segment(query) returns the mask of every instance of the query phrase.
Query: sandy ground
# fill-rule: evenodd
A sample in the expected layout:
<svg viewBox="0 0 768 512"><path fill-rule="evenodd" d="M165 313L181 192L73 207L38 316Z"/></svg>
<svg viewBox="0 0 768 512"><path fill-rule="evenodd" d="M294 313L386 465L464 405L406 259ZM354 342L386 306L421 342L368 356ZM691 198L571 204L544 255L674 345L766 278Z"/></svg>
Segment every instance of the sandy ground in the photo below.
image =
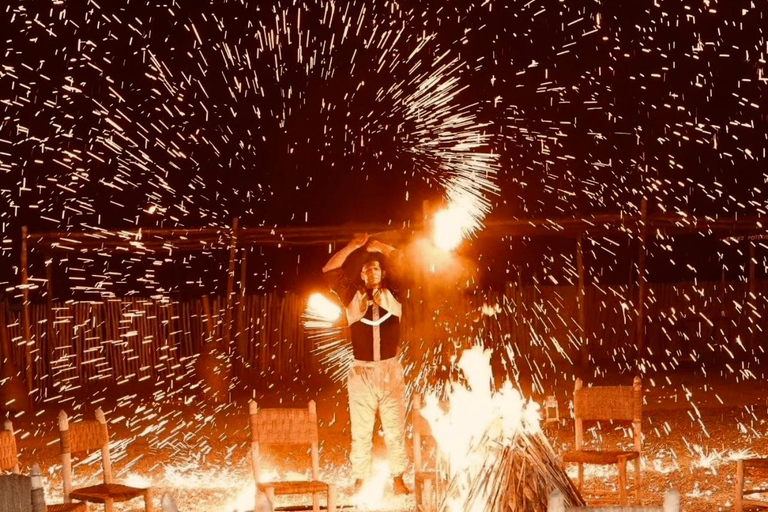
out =
<svg viewBox="0 0 768 512"><path fill-rule="evenodd" d="M322 476L340 487L339 503L351 506L348 454L348 415L344 387L328 381L304 382L297 380L287 383L271 383L234 397L232 402L214 408L183 388L171 397L133 386L107 390L87 404L74 399L63 402L55 399L13 419L23 468L37 462L44 472L48 503L60 502L61 486L56 415L62 408L77 417L90 416L97 405L104 409L111 424L113 463L117 479L126 483L155 486L158 498L163 491L173 492L181 512L252 510L253 486L247 456L247 400L254 396L262 406L304 406L309 398L317 401L320 421ZM686 374L646 376L644 381L645 399L643 430L645 436L643 466L644 504L661 504L663 491L673 486L682 494L683 510L697 512L733 509L735 457L750 453L768 456L768 384L755 378L741 382L742 374L708 375L690 371ZM309 456L286 448L272 452L265 465L269 474L295 467L302 473L308 468ZM381 498L349 508L356 510L417 510L413 498L394 498L387 490ZM556 453L568 448L573 444L573 423L567 419L544 428ZM618 425L602 424L590 431L606 448L615 442L631 443L629 430ZM87 460L75 466L76 485L97 481L100 466ZM564 383L550 391L558 398L561 414L567 418L572 383ZM587 484L604 486L615 484L615 473L589 471ZM385 451L380 431L376 436L375 456L384 461ZM140 500L121 510L141 510ZM295 500L281 499L277 505L297 505ZM760 484L767 478L759 474L751 482Z"/></svg>

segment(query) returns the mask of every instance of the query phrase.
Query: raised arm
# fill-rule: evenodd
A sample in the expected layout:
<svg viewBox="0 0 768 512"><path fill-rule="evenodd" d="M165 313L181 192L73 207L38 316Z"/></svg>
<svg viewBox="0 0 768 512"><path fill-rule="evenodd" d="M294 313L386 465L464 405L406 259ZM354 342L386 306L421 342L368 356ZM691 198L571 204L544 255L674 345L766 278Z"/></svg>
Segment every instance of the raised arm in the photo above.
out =
<svg viewBox="0 0 768 512"><path fill-rule="evenodd" d="M361 234L363 235L358 235L354 238L343 248L337 252L331 257L322 270L325 273L341 268L344 263L349 256L351 254L356 250L364 246L368 240L369 236L368 234Z"/></svg>
<svg viewBox="0 0 768 512"><path fill-rule="evenodd" d="M393 247L377 240L374 240L366 245L366 250L370 252L378 252L382 253L385 257L390 257L396 249Z"/></svg>

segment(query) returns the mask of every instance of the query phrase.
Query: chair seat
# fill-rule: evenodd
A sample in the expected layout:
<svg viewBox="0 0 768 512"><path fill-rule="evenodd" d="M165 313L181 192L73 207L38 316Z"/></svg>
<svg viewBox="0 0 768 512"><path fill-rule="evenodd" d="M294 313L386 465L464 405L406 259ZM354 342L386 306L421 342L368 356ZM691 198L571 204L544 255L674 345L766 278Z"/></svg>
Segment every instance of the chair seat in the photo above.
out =
<svg viewBox="0 0 768 512"><path fill-rule="evenodd" d="M46 505L47 512L87 512L87 505L83 502L73 502L69 503L57 504L50 505Z"/></svg>
<svg viewBox="0 0 768 512"><path fill-rule="evenodd" d="M614 464L618 464L620 457L628 461L633 460L639 457L640 453L636 451L602 451L582 450L580 451L572 451L564 452L562 456L563 462L594 464L601 465Z"/></svg>
<svg viewBox="0 0 768 512"><path fill-rule="evenodd" d="M746 458L737 460L744 463L745 467L761 469L768 469L768 458Z"/></svg>
<svg viewBox="0 0 768 512"><path fill-rule="evenodd" d="M258 484L258 489L263 492L269 490L273 490L275 495L284 495L303 494L319 492L327 492L329 487L327 483L320 481L279 481L277 482L267 482Z"/></svg>
<svg viewBox="0 0 768 512"><path fill-rule="evenodd" d="M117 502L126 501L145 495L148 489L130 487L122 484L101 484L92 486L76 489L69 494L71 498L89 502L104 503L107 498Z"/></svg>

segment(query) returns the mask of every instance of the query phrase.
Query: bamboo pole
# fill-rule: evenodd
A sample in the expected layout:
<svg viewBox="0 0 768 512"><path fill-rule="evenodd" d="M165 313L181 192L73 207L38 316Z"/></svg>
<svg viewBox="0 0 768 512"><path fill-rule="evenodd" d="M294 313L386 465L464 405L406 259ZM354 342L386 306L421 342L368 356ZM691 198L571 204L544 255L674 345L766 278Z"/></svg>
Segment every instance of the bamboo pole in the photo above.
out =
<svg viewBox="0 0 768 512"><path fill-rule="evenodd" d="M239 299L237 311L236 333L237 337L237 351L241 362L246 361L247 345L247 341L245 333L245 323L244 321L246 309L247 260L247 250L243 249L241 252L240 273L239 294Z"/></svg>
<svg viewBox="0 0 768 512"><path fill-rule="evenodd" d="M269 294L261 297L258 313L260 321L260 327L259 338L260 342L259 355L259 366L260 372L264 372L269 368L268 355L268 321L272 296L273 295Z"/></svg>
<svg viewBox="0 0 768 512"><path fill-rule="evenodd" d="M56 346L54 339L56 334L54 326L53 295L53 260L50 259L46 261L46 285L47 289L46 306L46 314L47 322L45 350L40 350L41 357L44 357L44 366L49 379L51 375L51 370L50 361L52 353L52 347ZM50 382L48 388L50 390Z"/></svg>
<svg viewBox="0 0 768 512"><path fill-rule="evenodd" d="M0 398L0 411L20 411L28 408L28 392L27 387L21 378L19 377L17 369L13 361L13 357L10 332L9 334L7 325L8 325L6 309L6 303L3 303L0 312L2 319L2 325L0 325L0 348L2 348L2 354L0 354Z"/></svg>
<svg viewBox="0 0 768 512"><path fill-rule="evenodd" d="M65 503L70 503L71 501L70 495L72 490L72 478L71 455L71 449L69 445L62 442L60 442L61 448L61 460L63 487L63 494ZM61 410L58 416L59 429L60 433L69 431L69 425L68 418L65 412Z"/></svg>
<svg viewBox="0 0 768 512"><path fill-rule="evenodd" d="M234 290L235 260L237 249L238 217L233 217L230 238L230 249L229 264L227 276L227 280L223 334L224 342L226 345L226 352L230 354L232 340L231 331L232 309Z"/></svg>
<svg viewBox="0 0 768 512"><path fill-rule="evenodd" d="M756 246L754 241L749 241L749 277L748 275L749 282L749 286L750 300L753 300L756 294Z"/></svg>
<svg viewBox="0 0 768 512"><path fill-rule="evenodd" d="M28 232L27 226L23 226L21 236L21 278L23 301L22 316L25 350L26 376L26 383L30 396L33 389L33 375L31 343L32 343L30 330L29 315L28 262L27 246Z"/></svg>
<svg viewBox="0 0 768 512"><path fill-rule="evenodd" d="M202 318L205 335L205 340L204 344L208 344L213 338L213 319L212 317L210 303L208 295L203 295L201 299L202 305L203 316Z"/></svg>
<svg viewBox="0 0 768 512"><path fill-rule="evenodd" d="M645 344L644 318L645 310L646 286L647 222L647 199L643 198L641 204L641 218L638 251L638 259L637 278L638 286L637 291L636 314L636 341L637 355L638 359L644 356Z"/></svg>
<svg viewBox="0 0 768 512"><path fill-rule="evenodd" d="M577 248L576 252L577 260L578 278L577 301L577 307L578 323L580 331L581 342L580 346L581 364L582 374L586 373L589 363L589 349L588 345L589 341L586 330L585 292L585 275L583 259L583 235L580 234L577 238Z"/></svg>

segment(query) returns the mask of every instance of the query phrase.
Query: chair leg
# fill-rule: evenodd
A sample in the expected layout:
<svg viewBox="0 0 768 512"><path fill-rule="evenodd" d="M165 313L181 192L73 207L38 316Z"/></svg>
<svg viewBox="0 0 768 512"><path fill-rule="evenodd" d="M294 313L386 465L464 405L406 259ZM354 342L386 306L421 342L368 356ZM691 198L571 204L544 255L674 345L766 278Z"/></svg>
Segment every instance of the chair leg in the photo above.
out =
<svg viewBox="0 0 768 512"><path fill-rule="evenodd" d="M153 489L149 488L145 490L144 494L145 512L153 512L153 495L152 490Z"/></svg>
<svg viewBox="0 0 768 512"><path fill-rule="evenodd" d="M430 478L423 481L422 497L421 502L423 505L423 510L426 512L434 512L436 505L434 495L433 482Z"/></svg>
<svg viewBox="0 0 768 512"><path fill-rule="evenodd" d="M313 508L313 512L319 512L320 510L320 493L318 492L314 492L313 494L312 492Z"/></svg>
<svg viewBox="0 0 768 512"><path fill-rule="evenodd" d="M634 463L635 469L635 505L641 505L641 493L642 485L641 462L640 458L642 457L638 456Z"/></svg>
<svg viewBox="0 0 768 512"><path fill-rule="evenodd" d="M743 508L743 493L744 485L745 469L743 460L737 460L737 476L735 486L735 491L734 508L735 512L742 512Z"/></svg>
<svg viewBox="0 0 768 512"><path fill-rule="evenodd" d="M578 472L577 487L580 493L583 491L584 475L584 467L583 463L578 463Z"/></svg>
<svg viewBox="0 0 768 512"><path fill-rule="evenodd" d="M327 508L328 512L336 512L336 489L335 485L328 485L327 498Z"/></svg>
<svg viewBox="0 0 768 512"><path fill-rule="evenodd" d="M114 504L112 499L110 499L106 498L104 503L105 507L105 512L113 512L113 506Z"/></svg>
<svg viewBox="0 0 768 512"><path fill-rule="evenodd" d="M618 481L620 501L621 506L628 506L627 487L627 468L626 459L619 459L618 466L619 476Z"/></svg>

